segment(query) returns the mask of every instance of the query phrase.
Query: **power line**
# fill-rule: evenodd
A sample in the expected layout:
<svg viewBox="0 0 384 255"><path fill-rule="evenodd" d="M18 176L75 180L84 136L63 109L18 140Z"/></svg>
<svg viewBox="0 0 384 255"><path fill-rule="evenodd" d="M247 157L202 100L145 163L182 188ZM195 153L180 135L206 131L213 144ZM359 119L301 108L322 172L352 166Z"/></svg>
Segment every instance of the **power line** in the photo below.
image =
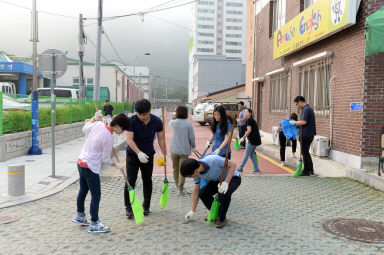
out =
<svg viewBox="0 0 384 255"><path fill-rule="evenodd" d="M119 59L124 65L127 65L122 59L115 48L110 39L106 31L105 30L104 28L103 30L105 35L110 45L114 51L116 55Z"/></svg>
<svg viewBox="0 0 384 255"><path fill-rule="evenodd" d="M37 11L40 13L56 16L65 17L65 18L78 19L78 17L65 15L61 14L55 13L44 11ZM32 10L32 8L30 8L20 5L12 3L6 1L0 0L0 2L6 4L17 7L29 10Z"/></svg>
<svg viewBox="0 0 384 255"><path fill-rule="evenodd" d="M89 40L91 42L92 46L96 48L96 45L92 40L88 34L84 31L84 33L86 36L87 40ZM106 62L111 62L104 56L101 52L101 55L104 59Z"/></svg>

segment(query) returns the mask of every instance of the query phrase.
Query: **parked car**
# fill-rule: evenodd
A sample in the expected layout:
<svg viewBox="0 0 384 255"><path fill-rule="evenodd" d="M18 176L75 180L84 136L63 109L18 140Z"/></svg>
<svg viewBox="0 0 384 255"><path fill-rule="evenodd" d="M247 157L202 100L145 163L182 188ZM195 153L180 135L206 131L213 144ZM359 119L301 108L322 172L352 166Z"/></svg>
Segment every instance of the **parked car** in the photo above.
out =
<svg viewBox="0 0 384 255"><path fill-rule="evenodd" d="M54 88L54 94L56 97L77 98L75 99L79 98L79 94L78 89L64 88ZM38 88L38 95L41 96L51 96L51 88Z"/></svg>
<svg viewBox="0 0 384 255"><path fill-rule="evenodd" d="M8 82L0 82L0 91L4 93L12 94L16 94L16 88L14 83Z"/></svg>
<svg viewBox="0 0 384 255"><path fill-rule="evenodd" d="M205 115L205 110L208 105L208 103L201 103L196 106L194 111L193 113L192 120L197 122L201 125L205 125L206 124Z"/></svg>
<svg viewBox="0 0 384 255"><path fill-rule="evenodd" d="M205 119L206 123L210 123L213 119L213 114L214 108L219 104L215 103L214 104L210 104L206 107L205 112Z"/></svg>
<svg viewBox="0 0 384 255"><path fill-rule="evenodd" d="M238 107L236 103L224 103L220 105L223 106L226 112L227 116L231 118L231 121L233 121L233 118L234 120L236 113L237 115Z"/></svg>

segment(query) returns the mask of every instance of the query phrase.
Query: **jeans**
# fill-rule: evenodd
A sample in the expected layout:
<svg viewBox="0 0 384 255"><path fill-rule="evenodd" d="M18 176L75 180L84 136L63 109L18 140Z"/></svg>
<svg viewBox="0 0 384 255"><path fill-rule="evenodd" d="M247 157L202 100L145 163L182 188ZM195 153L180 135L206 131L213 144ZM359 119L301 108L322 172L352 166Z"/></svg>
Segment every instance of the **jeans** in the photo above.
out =
<svg viewBox="0 0 384 255"><path fill-rule="evenodd" d="M284 131L279 131L280 150L280 157L281 161L285 161L285 154L286 142L286 138L283 132ZM297 144L297 140L292 138L290 139L292 142L292 152L295 153L296 151Z"/></svg>
<svg viewBox="0 0 384 255"><path fill-rule="evenodd" d="M175 184L178 190L183 190L184 185L185 181L185 177L183 177L180 173L180 167L182 163L185 159L188 159L188 155L178 154L171 153L171 158L173 165L173 174L175 182Z"/></svg>
<svg viewBox="0 0 384 255"><path fill-rule="evenodd" d="M88 168L84 168L77 164L78 169L80 178L79 180L80 186L79 192L77 198L77 213L84 213L85 209L84 204L88 191L92 192L91 193L90 212L92 222L97 222L99 218L98 217L99 205L101 197L101 191L99 174L95 174Z"/></svg>
<svg viewBox="0 0 384 255"><path fill-rule="evenodd" d="M234 191L239 187L241 183L241 179L240 176L233 176L228 186L228 191L224 194L219 194L220 207L219 208L219 219L221 222L225 220L226 216L231 200L231 196ZM199 196L202 201L209 211L214 200L214 196L218 191L218 187L219 181L209 181L199 192Z"/></svg>
<svg viewBox="0 0 384 255"><path fill-rule="evenodd" d="M238 126L239 130L239 138L242 138L246 132L246 126L244 125L240 125ZM240 145L245 147L246 141L245 143L245 138L244 140L241 144L240 142Z"/></svg>
<svg viewBox="0 0 384 255"><path fill-rule="evenodd" d="M143 188L144 200L143 205L144 209L149 209L151 200L152 192L152 177L154 157L153 155L149 155L149 161L145 164L140 162L138 158L136 153L127 151L126 158L126 168L128 181L130 185L134 188L135 186L139 169L139 167L141 171L141 175L143 183ZM129 197L129 193L127 188L127 184L125 182L124 193L124 201L126 209L131 211L131 207Z"/></svg>
<svg viewBox="0 0 384 255"><path fill-rule="evenodd" d="M253 144L248 143L246 147L242 161L238 168L236 170L240 172L242 172L244 167L248 160L248 156L250 158L254 166L255 172L260 172L260 170L258 166L258 163L254 157L255 149L256 149L256 145L251 145Z"/></svg>
<svg viewBox="0 0 384 255"><path fill-rule="evenodd" d="M303 160L304 166L302 174L305 175L315 174L314 173L313 164L309 150L310 148L310 146L314 138L313 136L303 136L301 145Z"/></svg>

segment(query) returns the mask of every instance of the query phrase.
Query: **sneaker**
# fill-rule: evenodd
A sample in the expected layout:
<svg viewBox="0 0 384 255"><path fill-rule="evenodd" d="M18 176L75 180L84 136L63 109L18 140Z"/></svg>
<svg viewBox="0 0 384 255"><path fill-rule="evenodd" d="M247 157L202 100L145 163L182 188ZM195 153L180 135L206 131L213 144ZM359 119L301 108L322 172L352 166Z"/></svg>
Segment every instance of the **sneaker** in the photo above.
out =
<svg viewBox="0 0 384 255"><path fill-rule="evenodd" d="M237 172L242 173L243 171L243 169L238 169L240 168L236 169Z"/></svg>
<svg viewBox="0 0 384 255"><path fill-rule="evenodd" d="M109 232L110 230L110 228L106 226L103 225L99 219L96 223L93 222L90 224L88 232L91 233L102 233Z"/></svg>
<svg viewBox="0 0 384 255"><path fill-rule="evenodd" d="M185 194L186 193L182 190L178 190L177 192L177 196L184 196Z"/></svg>
<svg viewBox="0 0 384 255"><path fill-rule="evenodd" d="M261 175L261 172L259 171L252 171L252 174Z"/></svg>
<svg viewBox="0 0 384 255"><path fill-rule="evenodd" d="M227 221L226 218L224 221L217 220L216 224L216 228L222 228L226 225Z"/></svg>
<svg viewBox="0 0 384 255"><path fill-rule="evenodd" d="M284 167L287 165L283 162L281 162L281 166Z"/></svg>
<svg viewBox="0 0 384 255"><path fill-rule="evenodd" d="M245 149L246 147L241 145L240 144L239 149Z"/></svg>
<svg viewBox="0 0 384 255"><path fill-rule="evenodd" d="M148 216L151 212L150 212L149 208L144 208L144 216Z"/></svg>
<svg viewBox="0 0 384 255"><path fill-rule="evenodd" d="M72 221L81 225L82 226L89 226L90 224L87 220L85 216L82 217L78 215L76 217L72 219Z"/></svg>
<svg viewBox="0 0 384 255"><path fill-rule="evenodd" d="M126 208L126 215L128 219L132 219L134 215L133 214L132 209L130 209Z"/></svg>
<svg viewBox="0 0 384 255"><path fill-rule="evenodd" d="M297 158L295 154L292 154L292 158L294 159L298 159Z"/></svg>

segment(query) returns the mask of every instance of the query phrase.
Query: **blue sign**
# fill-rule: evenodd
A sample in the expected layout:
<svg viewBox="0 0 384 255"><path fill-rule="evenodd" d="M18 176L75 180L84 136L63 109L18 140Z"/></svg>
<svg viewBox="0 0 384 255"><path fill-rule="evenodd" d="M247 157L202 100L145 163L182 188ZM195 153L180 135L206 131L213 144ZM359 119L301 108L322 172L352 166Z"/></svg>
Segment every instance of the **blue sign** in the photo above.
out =
<svg viewBox="0 0 384 255"><path fill-rule="evenodd" d="M22 73L32 75L33 73L33 66L29 64L20 62L0 62L0 73ZM37 71L37 75L38 77L42 77L42 75L39 70L38 68Z"/></svg>
<svg viewBox="0 0 384 255"><path fill-rule="evenodd" d="M360 102L354 102L356 103L351 103L350 108L351 111L361 111L362 109L362 103Z"/></svg>

